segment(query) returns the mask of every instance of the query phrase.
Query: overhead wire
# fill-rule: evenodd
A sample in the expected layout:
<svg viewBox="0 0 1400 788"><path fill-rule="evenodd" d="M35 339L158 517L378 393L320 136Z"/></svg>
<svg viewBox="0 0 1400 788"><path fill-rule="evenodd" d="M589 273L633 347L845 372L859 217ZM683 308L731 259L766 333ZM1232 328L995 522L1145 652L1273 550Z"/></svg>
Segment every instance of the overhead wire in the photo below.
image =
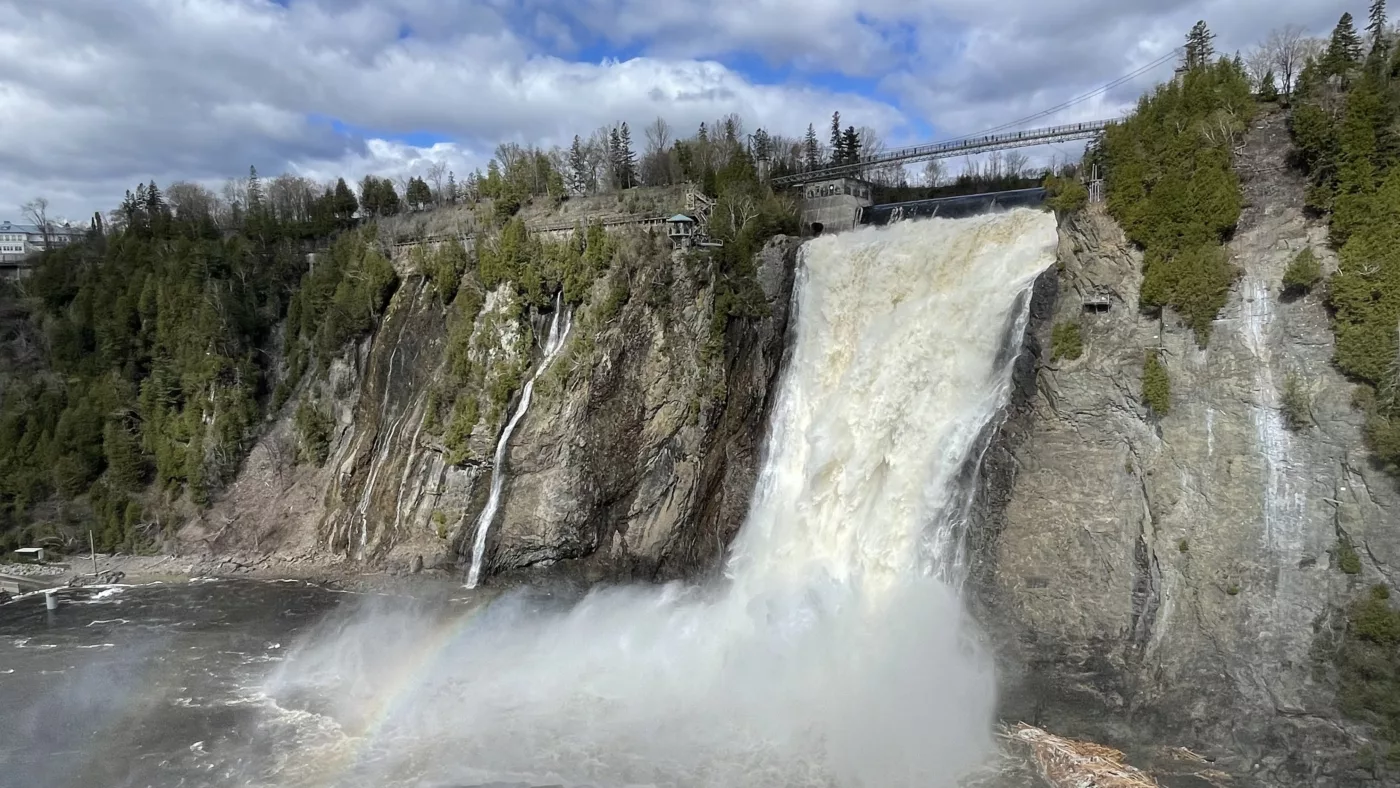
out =
<svg viewBox="0 0 1400 788"><path fill-rule="evenodd" d="M1154 60L1090 92L1025 117L975 132L965 135L961 138L982 136L1018 126L1053 114L1103 94L1121 85L1147 73L1176 58L1185 48L1179 46Z"/></svg>

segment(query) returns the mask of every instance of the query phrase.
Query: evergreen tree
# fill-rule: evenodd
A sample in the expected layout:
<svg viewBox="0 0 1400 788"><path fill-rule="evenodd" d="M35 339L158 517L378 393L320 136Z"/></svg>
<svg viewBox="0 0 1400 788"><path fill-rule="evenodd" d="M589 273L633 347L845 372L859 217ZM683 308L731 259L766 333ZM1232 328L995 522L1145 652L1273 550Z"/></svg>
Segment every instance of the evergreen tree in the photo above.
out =
<svg viewBox="0 0 1400 788"><path fill-rule="evenodd" d="M569 187L572 192L582 194L586 192L591 173L580 135L575 135L570 148L568 164L569 170Z"/></svg>
<svg viewBox="0 0 1400 788"><path fill-rule="evenodd" d="M709 142L707 128L705 123L701 122L697 134L697 139L702 145Z"/></svg>
<svg viewBox="0 0 1400 788"><path fill-rule="evenodd" d="M805 167L809 171L817 169L820 165L821 161L819 145L813 124L809 124L804 142Z"/></svg>
<svg viewBox="0 0 1400 788"><path fill-rule="evenodd" d="M386 178L381 178L378 183L379 193L379 204L382 215L389 216L395 215L399 212L400 200L392 181Z"/></svg>
<svg viewBox="0 0 1400 788"><path fill-rule="evenodd" d="M737 144L737 129L733 117L727 117L724 121L724 140L732 151L733 146Z"/></svg>
<svg viewBox="0 0 1400 788"><path fill-rule="evenodd" d="M842 136L842 143L841 150L842 158L841 163L849 164L853 164L859 161L860 153L860 141L859 136L854 126L848 126Z"/></svg>
<svg viewBox="0 0 1400 788"><path fill-rule="evenodd" d="M343 178L338 178L334 188L333 197L333 212L335 216L342 224L350 224L359 208L359 202L354 193L348 186Z"/></svg>
<svg viewBox="0 0 1400 788"><path fill-rule="evenodd" d="M840 126L840 118L839 111L833 113L831 122L830 141L831 152L830 159L833 164L839 164L844 162L846 157L844 147L844 142Z"/></svg>
<svg viewBox="0 0 1400 788"><path fill-rule="evenodd" d="M1212 61L1214 53L1213 45L1214 35L1208 28L1205 22L1201 20L1196 23L1187 35L1184 58L1184 65L1189 70L1198 69Z"/></svg>
<svg viewBox="0 0 1400 788"><path fill-rule="evenodd" d="M753 155L756 160L761 161L766 161L770 159L772 155L772 145L770 136L764 129L760 128L753 133Z"/></svg>
<svg viewBox="0 0 1400 788"><path fill-rule="evenodd" d="M1361 40L1354 27L1352 15L1348 11L1341 16L1331 36L1327 50L1323 58L1324 69L1327 75L1341 76L1345 79L1353 69L1361 65L1362 49Z"/></svg>
<svg viewBox="0 0 1400 788"><path fill-rule="evenodd" d="M620 130L615 126L611 131L609 137L608 164L609 162L610 184L613 189L622 189L622 168Z"/></svg>
<svg viewBox="0 0 1400 788"><path fill-rule="evenodd" d="M255 166L250 166L247 184L247 194L248 210L250 214L258 213L263 209L264 203L264 195L260 179Z"/></svg>
<svg viewBox="0 0 1400 788"><path fill-rule="evenodd" d="M454 173L450 171L447 179L445 201L450 205L455 205L458 200L458 187L456 182Z"/></svg>
<svg viewBox="0 0 1400 788"><path fill-rule="evenodd" d="M621 184L621 188L627 189L632 188L636 185L637 178L636 159L630 140L630 132L627 122L622 122L619 139L618 160Z"/></svg>
<svg viewBox="0 0 1400 788"><path fill-rule="evenodd" d="M1258 94L1261 101L1270 102L1276 102L1279 98L1279 92L1276 85L1273 71L1270 69L1265 74L1262 80Z"/></svg>
<svg viewBox="0 0 1400 788"><path fill-rule="evenodd" d="M419 210L433 202L430 186L423 179L416 177L411 177L405 195L405 200L412 209Z"/></svg>
<svg viewBox="0 0 1400 788"><path fill-rule="evenodd" d="M1386 38L1387 20L1385 0L1373 0L1369 10L1369 18L1367 30L1370 34L1370 40L1372 57L1379 51L1381 58L1384 57L1388 42Z"/></svg>

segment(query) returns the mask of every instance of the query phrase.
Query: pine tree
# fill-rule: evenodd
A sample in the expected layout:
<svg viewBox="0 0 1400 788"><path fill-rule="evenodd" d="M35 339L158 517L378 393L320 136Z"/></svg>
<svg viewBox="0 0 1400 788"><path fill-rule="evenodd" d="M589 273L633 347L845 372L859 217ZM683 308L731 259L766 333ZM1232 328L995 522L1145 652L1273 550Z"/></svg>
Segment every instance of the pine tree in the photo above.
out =
<svg viewBox="0 0 1400 788"><path fill-rule="evenodd" d="M1369 10L1369 21L1367 30L1371 35L1371 45L1374 52L1377 48L1384 49L1387 43L1386 38L1387 14L1386 16L1385 0L1373 0Z"/></svg>
<svg viewBox="0 0 1400 788"><path fill-rule="evenodd" d="M1355 68L1361 64L1362 50L1361 40L1354 27L1352 15L1348 12L1342 15L1330 38L1328 47L1323 59L1326 74L1345 77Z"/></svg>
<svg viewBox="0 0 1400 788"><path fill-rule="evenodd" d="M400 200L392 181L386 178L381 178L378 183L380 208L382 215L389 216L395 215L399 212Z"/></svg>
<svg viewBox="0 0 1400 788"><path fill-rule="evenodd" d="M569 189L576 194L582 194L586 191L590 173L587 160L580 135L575 135L570 149L568 165L569 169Z"/></svg>
<svg viewBox="0 0 1400 788"><path fill-rule="evenodd" d="M845 154L842 135L840 127L840 117L839 112L834 112L831 121L830 144L831 148L830 161L834 164L839 164L845 162Z"/></svg>
<svg viewBox="0 0 1400 788"><path fill-rule="evenodd" d="M772 145L770 136L764 129L760 128L753 133L753 155L756 160L762 161L766 161L770 159L772 155Z"/></svg>
<svg viewBox="0 0 1400 788"><path fill-rule="evenodd" d="M456 205L458 198L458 188L455 179L455 174L450 171L447 179L445 201L450 205Z"/></svg>
<svg viewBox="0 0 1400 788"><path fill-rule="evenodd" d="M339 178L334 188L333 212L340 221L347 224L352 221L356 212L359 208L359 203L354 193L348 186L343 178Z"/></svg>
<svg viewBox="0 0 1400 788"><path fill-rule="evenodd" d="M249 213L251 214L260 211L263 205L264 197L260 179L255 166L250 166L247 187L247 198Z"/></svg>
<svg viewBox="0 0 1400 788"><path fill-rule="evenodd" d="M821 163L819 144L815 132L813 124L809 125L804 143L805 165L808 171L817 169Z"/></svg>
<svg viewBox="0 0 1400 788"><path fill-rule="evenodd" d="M420 210L432 202L431 190L423 179L414 177L409 180L405 200L412 209Z"/></svg>
<svg viewBox="0 0 1400 788"><path fill-rule="evenodd" d="M1188 70L1194 70L1208 64L1212 61L1214 53L1213 45L1214 35L1208 28L1205 22L1201 20L1196 23L1188 34L1185 47L1184 64Z"/></svg>
<svg viewBox="0 0 1400 788"><path fill-rule="evenodd" d="M697 139L701 144L709 142L706 124L701 121L697 134Z"/></svg>
<svg viewBox="0 0 1400 788"><path fill-rule="evenodd" d="M620 131L615 127L610 131L608 158L611 185L613 189L621 188L622 169Z"/></svg>
<svg viewBox="0 0 1400 788"><path fill-rule="evenodd" d="M1279 92L1276 85L1273 71L1270 69L1265 74L1262 80L1258 94L1260 100L1267 102L1276 102L1279 98Z"/></svg>
<svg viewBox="0 0 1400 788"><path fill-rule="evenodd" d="M619 138L620 147L619 152L620 175L623 189L632 188L637 184L636 158L631 145L629 128L627 122L622 122Z"/></svg>
<svg viewBox="0 0 1400 788"><path fill-rule="evenodd" d="M737 129L733 117L727 117L724 121L724 140L730 148L737 144Z"/></svg>
<svg viewBox="0 0 1400 788"><path fill-rule="evenodd" d="M842 163L851 164L858 162L860 155L860 141L859 136L854 126L848 126L842 136Z"/></svg>

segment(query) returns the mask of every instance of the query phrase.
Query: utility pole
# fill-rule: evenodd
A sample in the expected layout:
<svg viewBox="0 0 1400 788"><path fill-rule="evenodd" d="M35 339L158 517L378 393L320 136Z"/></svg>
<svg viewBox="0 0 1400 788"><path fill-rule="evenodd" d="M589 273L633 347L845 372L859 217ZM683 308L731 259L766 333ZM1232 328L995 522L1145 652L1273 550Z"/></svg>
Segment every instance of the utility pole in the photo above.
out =
<svg viewBox="0 0 1400 788"><path fill-rule="evenodd" d="M95 551L93 533L92 529L90 527L89 532L90 553L93 569L93 576L96 577L98 573L97 570L97 561Z"/></svg>

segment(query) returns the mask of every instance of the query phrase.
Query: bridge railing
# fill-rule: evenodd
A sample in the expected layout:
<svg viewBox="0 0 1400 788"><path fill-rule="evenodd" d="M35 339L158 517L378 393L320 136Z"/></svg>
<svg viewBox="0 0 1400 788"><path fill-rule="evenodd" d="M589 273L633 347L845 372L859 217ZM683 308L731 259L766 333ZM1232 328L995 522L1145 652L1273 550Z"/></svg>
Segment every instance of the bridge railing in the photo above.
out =
<svg viewBox="0 0 1400 788"><path fill-rule="evenodd" d="M1112 121L1091 121L1015 132L968 137L889 150L849 163L774 178L772 182L775 186L793 185L858 173L865 170L885 165L946 157L954 155L1033 145L1053 141L1064 141L1094 136L1105 129Z"/></svg>

